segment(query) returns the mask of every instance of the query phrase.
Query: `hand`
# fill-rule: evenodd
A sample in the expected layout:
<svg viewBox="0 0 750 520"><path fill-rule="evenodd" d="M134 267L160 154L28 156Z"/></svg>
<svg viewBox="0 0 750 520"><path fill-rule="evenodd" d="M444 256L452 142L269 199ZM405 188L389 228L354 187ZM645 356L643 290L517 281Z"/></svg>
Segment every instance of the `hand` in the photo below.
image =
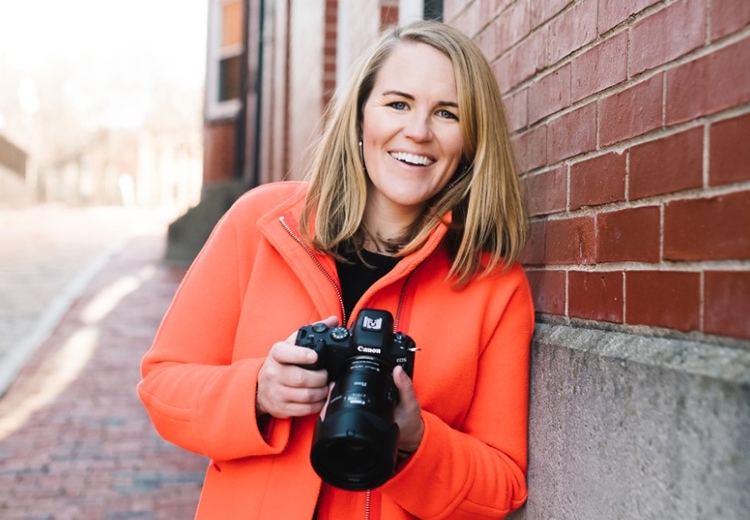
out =
<svg viewBox="0 0 750 520"><path fill-rule="evenodd" d="M417 399L413 386L412 381L401 366L396 366L393 372L393 379L399 391L400 402L395 410L395 422L399 425L400 432L398 449L410 453L414 452L418 448L424 434L424 425L421 418L421 408Z"/></svg>
<svg viewBox="0 0 750 520"><path fill-rule="evenodd" d="M260 370L258 377L258 386L256 396L256 412L257 416L267 413L276 418L298 417L321 412L328 395L327 374L325 370L308 370L298 365L308 365L317 362L317 353L310 349L293 344L296 337L296 332L283 341L274 344ZM322 321L330 327L338 325L338 317L332 316Z"/></svg>

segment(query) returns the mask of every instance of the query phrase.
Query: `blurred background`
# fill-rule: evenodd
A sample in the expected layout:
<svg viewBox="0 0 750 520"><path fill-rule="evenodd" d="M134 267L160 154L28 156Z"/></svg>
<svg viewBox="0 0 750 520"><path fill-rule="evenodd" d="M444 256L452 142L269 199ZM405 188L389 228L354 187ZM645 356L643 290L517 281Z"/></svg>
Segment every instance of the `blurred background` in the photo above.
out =
<svg viewBox="0 0 750 520"><path fill-rule="evenodd" d="M0 519L190 518L195 507L205 464L158 439L132 389L139 378L138 365L181 278L218 219L241 194L257 184L304 177L328 105L359 52L386 27L419 18L443 20L471 36L489 60L501 90L530 213L530 240L522 258L532 289L538 320L533 349L530 421L529 501L518 518L643 518L750 518L747 491L750 480L750 183L750 2L733 0L135 0L120 3L88 0L0 0Z"/></svg>
<svg viewBox="0 0 750 520"><path fill-rule="evenodd" d="M30 0L26 1L0 0L0 159L0 205L17 206L37 202L63 202L76 205L175 206L185 208L199 200L202 159L202 113L208 3L203 0L134 0L124 3L89 0Z"/></svg>

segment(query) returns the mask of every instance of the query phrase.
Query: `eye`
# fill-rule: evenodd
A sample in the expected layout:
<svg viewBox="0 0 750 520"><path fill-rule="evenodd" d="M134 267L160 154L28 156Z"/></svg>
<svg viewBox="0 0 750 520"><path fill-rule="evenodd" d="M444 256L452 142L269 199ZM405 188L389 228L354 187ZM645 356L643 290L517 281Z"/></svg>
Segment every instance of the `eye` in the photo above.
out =
<svg viewBox="0 0 750 520"><path fill-rule="evenodd" d="M397 110L406 110L408 107L406 103L402 101L396 101L388 103L388 107L389 106Z"/></svg>
<svg viewBox="0 0 750 520"><path fill-rule="evenodd" d="M441 109L437 111L437 115L442 118L455 120L458 121L458 116L452 112L448 110L444 109Z"/></svg>

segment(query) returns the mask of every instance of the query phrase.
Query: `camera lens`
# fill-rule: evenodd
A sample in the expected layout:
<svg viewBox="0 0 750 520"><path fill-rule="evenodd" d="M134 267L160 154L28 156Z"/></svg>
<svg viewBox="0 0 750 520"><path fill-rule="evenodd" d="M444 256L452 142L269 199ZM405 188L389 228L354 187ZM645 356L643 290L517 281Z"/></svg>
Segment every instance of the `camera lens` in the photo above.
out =
<svg viewBox="0 0 750 520"><path fill-rule="evenodd" d="M340 443L330 443L328 451L332 459L332 465L347 473L366 473L376 466L376 461L373 456L374 452L369 447L366 442L355 439L350 439Z"/></svg>
<svg viewBox="0 0 750 520"><path fill-rule="evenodd" d="M394 422L395 398L398 394L392 379L392 367L380 359L367 356L359 356L349 359L333 389L325 419L317 424L311 452L311 462L317 473L327 482L343 489L354 490L371 489L380 485L391 477L395 468L398 437L398 427Z"/></svg>

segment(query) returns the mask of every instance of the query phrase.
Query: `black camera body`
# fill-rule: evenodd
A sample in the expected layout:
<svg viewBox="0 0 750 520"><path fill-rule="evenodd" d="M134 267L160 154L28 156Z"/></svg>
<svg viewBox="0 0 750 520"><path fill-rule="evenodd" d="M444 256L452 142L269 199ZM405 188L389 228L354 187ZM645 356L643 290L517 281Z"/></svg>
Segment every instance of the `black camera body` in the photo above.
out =
<svg viewBox="0 0 750 520"><path fill-rule="evenodd" d="M315 350L318 355L317 363L302 366L311 370L327 369L329 382L334 382L324 420L319 420L316 426L311 453L311 462L318 475L329 484L348 490L362 490L375 488L390 479L395 469L399 431L394 419L394 411L398 401L398 392L392 377L392 371L397 366L402 366L409 377L413 377L415 343L407 334L393 331L393 317L387 310L363 309L358 316L355 324L350 330L341 326L329 327L321 322L299 328L295 344Z"/></svg>
<svg viewBox="0 0 750 520"><path fill-rule="evenodd" d="M392 333L393 321L392 315L387 311L372 309L363 309L358 316L357 322L350 330L341 326L329 327L322 323L308 325L299 329L295 344L313 349L318 355L317 363L302 366L310 370L327 369L329 382L337 380L348 359L357 356L377 357L392 367L401 365L409 376L413 377L413 372L415 345L413 339L401 332Z"/></svg>

